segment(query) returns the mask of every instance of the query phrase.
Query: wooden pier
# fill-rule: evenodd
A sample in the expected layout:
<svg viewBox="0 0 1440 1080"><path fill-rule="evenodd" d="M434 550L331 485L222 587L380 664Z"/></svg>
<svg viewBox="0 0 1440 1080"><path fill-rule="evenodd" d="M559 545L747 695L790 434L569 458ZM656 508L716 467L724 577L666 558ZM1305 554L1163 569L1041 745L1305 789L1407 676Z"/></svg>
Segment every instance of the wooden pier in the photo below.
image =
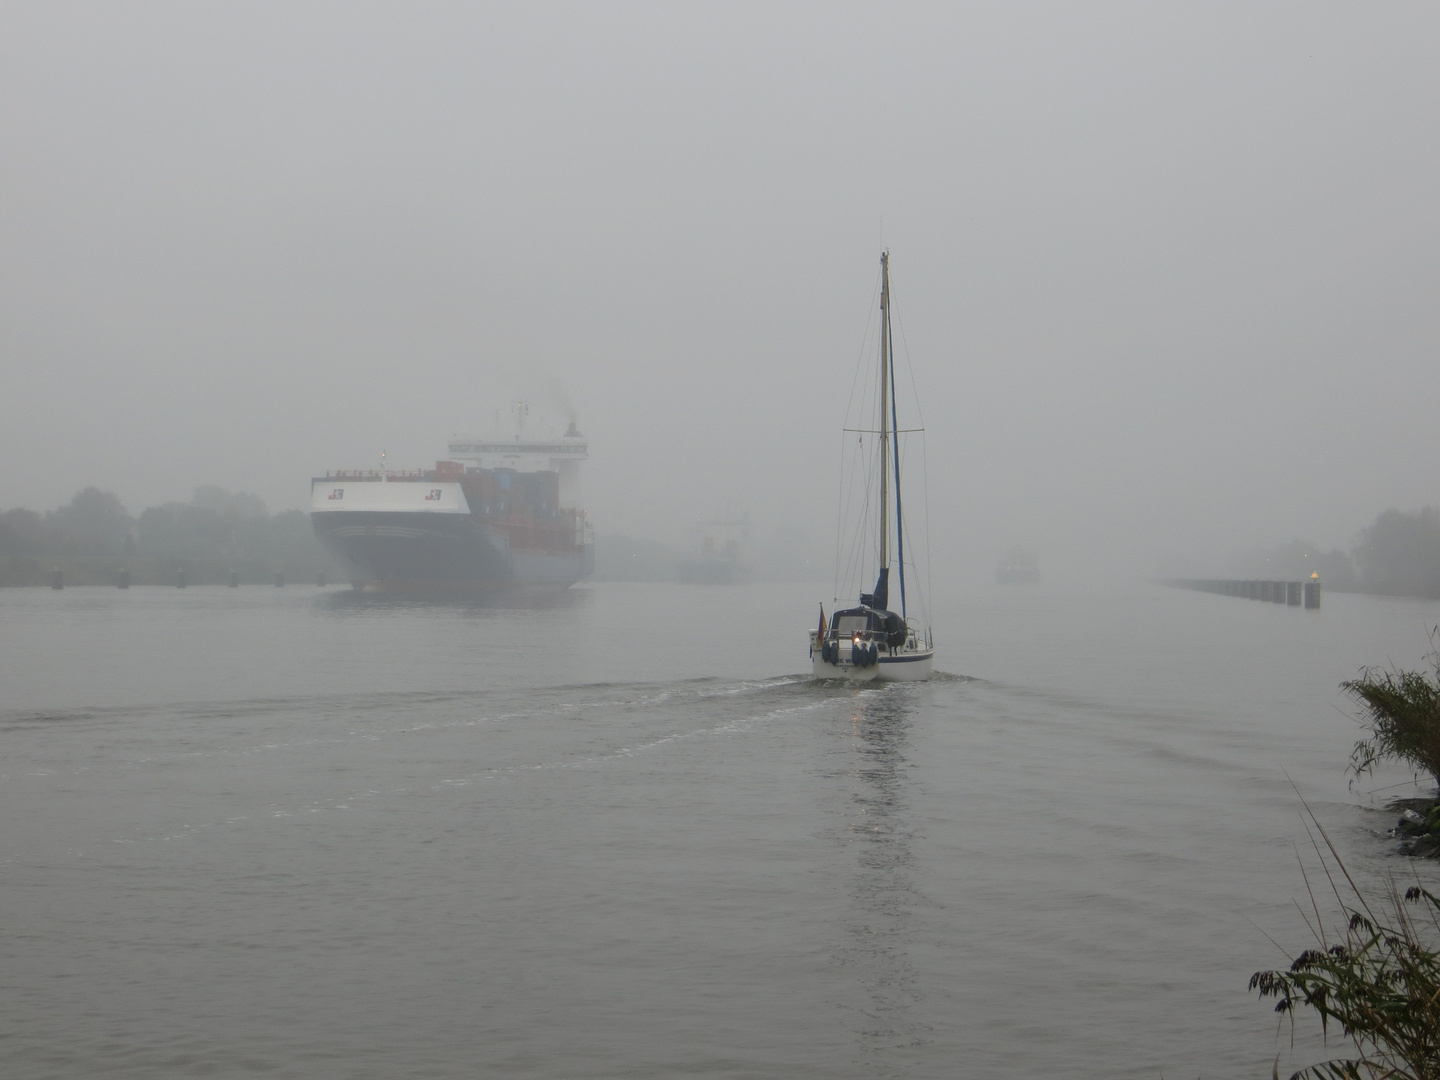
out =
<svg viewBox="0 0 1440 1080"><path fill-rule="evenodd" d="M1321 590L1320 582L1317 576L1309 580L1295 581L1283 581L1252 579L1170 579L1164 582L1168 586L1314 610L1320 608Z"/></svg>

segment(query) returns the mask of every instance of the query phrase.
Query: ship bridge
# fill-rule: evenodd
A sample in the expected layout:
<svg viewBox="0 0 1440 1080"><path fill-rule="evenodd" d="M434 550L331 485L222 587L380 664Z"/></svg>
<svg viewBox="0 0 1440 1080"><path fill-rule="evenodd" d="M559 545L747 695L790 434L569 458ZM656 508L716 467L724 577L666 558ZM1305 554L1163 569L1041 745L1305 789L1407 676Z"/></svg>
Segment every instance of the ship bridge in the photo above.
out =
<svg viewBox="0 0 1440 1080"><path fill-rule="evenodd" d="M522 473L553 472L559 473L562 505L568 502L578 481L580 463L588 459L588 442L572 420L563 436L549 439L524 438L519 432L513 439L458 439L448 444L449 458L470 468L490 470L507 469Z"/></svg>

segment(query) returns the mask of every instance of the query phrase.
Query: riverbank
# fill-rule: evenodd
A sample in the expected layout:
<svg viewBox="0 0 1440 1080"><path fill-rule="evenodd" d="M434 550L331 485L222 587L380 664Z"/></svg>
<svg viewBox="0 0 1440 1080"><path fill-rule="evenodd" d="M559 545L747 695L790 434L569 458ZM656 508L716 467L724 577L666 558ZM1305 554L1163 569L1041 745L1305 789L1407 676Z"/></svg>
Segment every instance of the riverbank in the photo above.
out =
<svg viewBox="0 0 1440 1080"><path fill-rule="evenodd" d="M1395 827L1389 831L1390 835L1400 840L1399 853L1407 856L1429 858L1440 858L1440 797L1402 799L1390 805L1389 809L1399 814Z"/></svg>
<svg viewBox="0 0 1440 1080"><path fill-rule="evenodd" d="M182 575L187 585L228 585L234 580L239 584L272 584L279 573L287 583L314 583L323 579L331 582L344 581L343 574L317 546L316 554L261 559L231 560L220 558L192 558L156 556L63 556L48 558L17 556L0 559L0 587L51 587L57 570L61 575L64 586L118 586L124 577L133 586L178 584Z"/></svg>

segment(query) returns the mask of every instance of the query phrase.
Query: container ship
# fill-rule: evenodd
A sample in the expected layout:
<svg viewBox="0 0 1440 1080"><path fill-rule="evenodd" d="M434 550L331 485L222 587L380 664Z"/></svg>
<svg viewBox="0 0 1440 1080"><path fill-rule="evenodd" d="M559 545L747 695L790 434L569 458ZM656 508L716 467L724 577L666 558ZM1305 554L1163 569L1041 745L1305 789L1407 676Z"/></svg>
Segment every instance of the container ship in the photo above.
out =
<svg viewBox="0 0 1440 1080"><path fill-rule="evenodd" d="M588 458L588 442L572 422L563 436L547 440L466 440L449 443L449 457L422 471L340 471L313 478L310 515L318 539L343 567L353 586L362 590L437 593L479 593L526 587L567 588L593 571L593 534L584 510L574 508L580 463Z"/></svg>

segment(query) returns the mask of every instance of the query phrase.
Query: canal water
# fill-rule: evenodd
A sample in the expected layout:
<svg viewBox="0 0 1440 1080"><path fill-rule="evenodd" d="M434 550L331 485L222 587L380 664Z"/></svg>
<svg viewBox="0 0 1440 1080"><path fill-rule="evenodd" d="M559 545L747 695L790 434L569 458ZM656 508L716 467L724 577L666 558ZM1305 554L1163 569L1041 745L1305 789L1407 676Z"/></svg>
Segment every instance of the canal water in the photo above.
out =
<svg viewBox="0 0 1440 1080"><path fill-rule="evenodd" d="M1398 875L1440 887L1440 868L1395 856L1387 801L1419 790L1400 769L1351 785L1344 768L1358 729L1337 684L1366 664L1421 665L1440 604L1327 593L1320 612L1141 585L1119 590L992 589L936 598L940 677L927 684L859 688L810 682L805 637L823 590L803 585L702 586L602 584L537 599L481 604L409 604L314 588L0 590L0 1057L5 1077L523 1077L528 1078L1263 1077L1326 1053L1303 1014L1295 1035L1245 989L1250 973L1312 943L1296 906L1317 863L1305 826L1302 796L1364 883Z"/></svg>

